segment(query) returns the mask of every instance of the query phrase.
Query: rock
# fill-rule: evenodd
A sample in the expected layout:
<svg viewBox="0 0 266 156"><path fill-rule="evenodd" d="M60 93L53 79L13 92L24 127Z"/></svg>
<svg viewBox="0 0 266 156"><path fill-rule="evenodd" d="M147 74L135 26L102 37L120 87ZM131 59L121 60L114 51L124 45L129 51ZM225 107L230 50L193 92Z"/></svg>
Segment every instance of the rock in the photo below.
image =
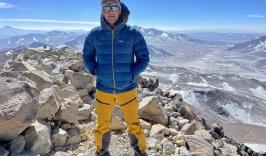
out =
<svg viewBox="0 0 266 156"><path fill-rule="evenodd" d="M69 138L67 138L66 144L69 145L79 144L81 141L81 137L78 133L77 130L72 128L72 129L67 130L67 132L69 136Z"/></svg>
<svg viewBox="0 0 266 156"><path fill-rule="evenodd" d="M158 146L158 142L157 139L153 138L149 138L147 142L148 144L149 149L155 149L156 150Z"/></svg>
<svg viewBox="0 0 266 156"><path fill-rule="evenodd" d="M57 92L58 89L57 86L53 86L53 87L42 90L40 94L39 99L40 108L38 114L38 118L42 119L50 117L53 117L58 110L59 110L61 103L59 96Z"/></svg>
<svg viewBox="0 0 266 156"><path fill-rule="evenodd" d="M223 148L224 146L224 144L222 140L216 140L212 142L212 144L215 148L220 149L218 148Z"/></svg>
<svg viewBox="0 0 266 156"><path fill-rule="evenodd" d="M44 59L43 59L41 64L45 72L49 74L57 67L56 63L51 59L50 58L46 58Z"/></svg>
<svg viewBox="0 0 266 156"><path fill-rule="evenodd" d="M168 118L165 113L162 107L159 105L160 99L159 97L150 96L143 99L142 100L140 103L139 108L139 112L140 118L146 119L156 124L157 123L164 125L167 125L168 123Z"/></svg>
<svg viewBox="0 0 266 156"><path fill-rule="evenodd" d="M28 83L19 81L19 80L7 76L23 76L21 75L13 75L8 73L1 73L0 80L0 140L9 140L13 139L20 134L31 124L37 119L37 114L39 107L38 103L35 98L34 94L32 92L31 87ZM2 76L5 74L7 77Z"/></svg>
<svg viewBox="0 0 266 156"><path fill-rule="evenodd" d="M72 126L72 125L68 123L65 123L61 125L61 127L63 130L67 130L73 127Z"/></svg>
<svg viewBox="0 0 266 156"><path fill-rule="evenodd" d="M221 148L220 149L222 153L222 155L238 155L237 148L238 147L236 147L225 142L224 141L224 146L225 147Z"/></svg>
<svg viewBox="0 0 266 156"><path fill-rule="evenodd" d="M61 88L58 92L61 99L61 106L60 110L56 113L54 119L56 120L60 120L65 122L74 123L78 122L79 116L79 107L83 106L83 103L76 90L73 86L68 85Z"/></svg>
<svg viewBox="0 0 266 156"><path fill-rule="evenodd" d="M67 61L66 62L64 65L64 69L65 69L69 70L68 69L76 72L85 71L85 69L86 69L84 64L82 60L83 59L71 59Z"/></svg>
<svg viewBox="0 0 266 156"><path fill-rule="evenodd" d="M115 116L113 118L112 116L111 123L111 129L114 130L125 130L127 127L126 126L119 117Z"/></svg>
<svg viewBox="0 0 266 156"><path fill-rule="evenodd" d="M92 111L93 111L93 107L92 106L88 104L84 104L81 108L78 109L78 120L80 121L81 120L85 120L89 119Z"/></svg>
<svg viewBox="0 0 266 156"><path fill-rule="evenodd" d="M23 135L20 135L18 136L11 141L10 150L12 154L18 154L22 152L25 146L25 139Z"/></svg>
<svg viewBox="0 0 266 156"><path fill-rule="evenodd" d="M88 95L89 92L88 89L77 89L77 91L80 97L82 98Z"/></svg>
<svg viewBox="0 0 266 156"><path fill-rule="evenodd" d="M187 147L181 146L179 150L179 152L180 156L192 156L192 153L191 155L188 149L185 148ZM204 156L205 156L205 155L204 154Z"/></svg>
<svg viewBox="0 0 266 156"><path fill-rule="evenodd" d="M186 141L184 135L180 132L178 132L178 134L172 138L173 142L178 146L180 147L181 146L185 146L186 145Z"/></svg>
<svg viewBox="0 0 266 156"><path fill-rule="evenodd" d="M194 133L194 134L199 136L203 138L209 142L212 142L214 140L208 131L203 129L199 129L201 130L196 130Z"/></svg>
<svg viewBox="0 0 266 156"><path fill-rule="evenodd" d="M159 124L154 124L156 125L153 125L150 131L150 135L148 136L153 137L157 139L161 140L163 139L165 134L168 133L168 129L164 126Z"/></svg>
<svg viewBox="0 0 266 156"><path fill-rule="evenodd" d="M6 62L5 66L4 67L5 70L8 71L22 71L35 70L35 68L31 66L31 65L24 61L20 62L16 61L12 61L10 62Z"/></svg>
<svg viewBox="0 0 266 156"><path fill-rule="evenodd" d="M66 131L58 127L54 129L53 128L51 136L52 140L54 146L62 146L66 144L67 137L68 135Z"/></svg>
<svg viewBox="0 0 266 156"><path fill-rule="evenodd" d="M5 147L0 146L0 156L8 156L9 155L9 151L4 148Z"/></svg>
<svg viewBox="0 0 266 156"><path fill-rule="evenodd" d="M26 144L25 149L35 153L38 154L45 155L50 152L52 145L52 143L50 137L50 131L51 133L50 127L48 124L42 121L36 121L29 127L25 130L25 138Z"/></svg>
<svg viewBox="0 0 266 156"><path fill-rule="evenodd" d="M185 135L186 140L189 146L190 152L193 155L200 155L213 156L214 151L213 150L213 146L202 138L197 135Z"/></svg>
<svg viewBox="0 0 266 156"><path fill-rule="evenodd" d="M140 124L143 129L151 130L152 125L148 122L144 121L145 120L140 119Z"/></svg>
<svg viewBox="0 0 266 156"><path fill-rule="evenodd" d="M90 75L86 73L75 72L71 70L66 70L65 72L65 76L71 81L71 85L72 85L77 89L86 89L91 90L93 87L93 76Z"/></svg>
<svg viewBox="0 0 266 156"><path fill-rule="evenodd" d="M54 83L55 84L59 86L63 83L67 83L67 81L64 75L62 74L61 74L57 73L59 74L51 75L51 78Z"/></svg>
<svg viewBox="0 0 266 156"><path fill-rule="evenodd" d="M214 139L219 139L225 136L224 135L223 127L221 126L217 123L213 124L212 124L211 128L210 133Z"/></svg>
<svg viewBox="0 0 266 156"><path fill-rule="evenodd" d="M189 120L187 119L182 119L178 121L178 126L181 128L185 125L189 123Z"/></svg>
<svg viewBox="0 0 266 156"><path fill-rule="evenodd" d="M169 128L169 131L170 135L174 136L178 134L178 131L177 130L173 128Z"/></svg>
<svg viewBox="0 0 266 156"><path fill-rule="evenodd" d="M53 85L53 81L49 78L51 77L46 73L42 71L36 70L29 70L31 71L27 71L23 73L23 76L27 77L29 80L33 81L40 90L42 90L46 88L49 88Z"/></svg>
<svg viewBox="0 0 266 156"><path fill-rule="evenodd" d="M194 123L194 122L186 124L182 127L181 131L185 132L184 133L184 134L189 135L194 134L195 129L196 131L196 127Z"/></svg>
<svg viewBox="0 0 266 156"><path fill-rule="evenodd" d="M112 112L112 117L119 117L119 118L124 120L124 117L120 107L116 105L115 105Z"/></svg>
<svg viewBox="0 0 266 156"><path fill-rule="evenodd" d="M188 119L190 121L195 120L199 120L197 116L193 111L189 106L187 106L189 105L183 102L184 104L180 107L178 112L186 119Z"/></svg>
<svg viewBox="0 0 266 156"><path fill-rule="evenodd" d="M170 142L167 142L163 144L163 154L166 155L170 155L174 153L175 152L175 148L174 144Z"/></svg>

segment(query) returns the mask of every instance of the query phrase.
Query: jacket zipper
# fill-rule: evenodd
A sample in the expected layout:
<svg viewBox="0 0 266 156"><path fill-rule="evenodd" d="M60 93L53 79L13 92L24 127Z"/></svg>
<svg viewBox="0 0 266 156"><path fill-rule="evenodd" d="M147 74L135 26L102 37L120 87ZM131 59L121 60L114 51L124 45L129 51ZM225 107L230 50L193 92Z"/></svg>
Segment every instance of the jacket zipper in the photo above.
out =
<svg viewBox="0 0 266 156"><path fill-rule="evenodd" d="M114 71L115 73L114 68L114 30L112 30L112 62L113 76L114 90L114 95L115 93L116 85L115 80L115 78Z"/></svg>

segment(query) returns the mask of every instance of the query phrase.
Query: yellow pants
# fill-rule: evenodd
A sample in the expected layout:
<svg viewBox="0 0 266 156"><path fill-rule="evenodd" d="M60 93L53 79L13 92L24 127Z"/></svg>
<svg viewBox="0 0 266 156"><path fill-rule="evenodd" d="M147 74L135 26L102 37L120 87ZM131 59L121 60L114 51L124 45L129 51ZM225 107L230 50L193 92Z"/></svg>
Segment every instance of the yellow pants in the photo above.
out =
<svg viewBox="0 0 266 156"><path fill-rule="evenodd" d="M116 104L120 106L122 113L123 111L124 118L127 124L128 128L127 130L129 135L134 135L137 140L138 147L142 153L146 151L146 141L145 136L143 130L140 125L139 117L138 112L138 106L139 104L137 98L137 91L138 90L134 89L127 92L116 94L112 94L100 91L101 90L96 90L96 106L97 120L97 124L94 130L94 134L97 148L97 152L101 150L102 150L104 142L109 140L104 140L105 138L103 136L108 133L110 134L111 127L110 126L111 119L112 113L113 108ZM111 139L107 137L106 139Z"/></svg>

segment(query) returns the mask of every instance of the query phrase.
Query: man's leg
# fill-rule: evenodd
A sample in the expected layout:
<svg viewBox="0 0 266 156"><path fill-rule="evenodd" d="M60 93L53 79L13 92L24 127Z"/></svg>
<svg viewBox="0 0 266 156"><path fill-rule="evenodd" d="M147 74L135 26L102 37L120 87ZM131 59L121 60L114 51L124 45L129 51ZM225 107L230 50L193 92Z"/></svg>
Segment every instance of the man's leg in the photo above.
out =
<svg viewBox="0 0 266 156"><path fill-rule="evenodd" d="M96 104L95 104L97 116L97 123L95 128L94 131L95 140L97 149L96 155L99 156L109 156L110 154L108 150L110 142L111 136L111 132L110 125L112 110L115 104L115 102L114 98L112 94L107 93L97 90L96 91Z"/></svg>
<svg viewBox="0 0 266 156"><path fill-rule="evenodd" d="M141 128L139 119L138 110L138 106L139 104L137 98L137 90L136 89L123 93L117 94L117 101L120 106L122 111L124 115L125 121L127 122L128 128L128 132L131 145L134 148L135 152L135 156L146 156L146 142L145 135L142 128Z"/></svg>

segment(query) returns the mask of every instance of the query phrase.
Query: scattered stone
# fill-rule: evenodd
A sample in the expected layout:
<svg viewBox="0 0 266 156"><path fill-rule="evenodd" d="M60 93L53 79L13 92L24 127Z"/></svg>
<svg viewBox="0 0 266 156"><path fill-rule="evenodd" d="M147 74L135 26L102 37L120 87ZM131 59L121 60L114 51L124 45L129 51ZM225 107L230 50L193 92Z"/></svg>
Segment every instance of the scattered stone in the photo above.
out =
<svg viewBox="0 0 266 156"><path fill-rule="evenodd" d="M92 111L93 111L93 107L92 106L88 104L84 104L81 108L78 109L78 119L79 121L84 120L85 120L89 119Z"/></svg>
<svg viewBox="0 0 266 156"><path fill-rule="evenodd" d="M202 138L200 136L196 135L185 135L187 143L188 143L190 151L192 155L200 155L213 156L213 146Z"/></svg>
<svg viewBox="0 0 266 156"><path fill-rule="evenodd" d="M40 94L39 99L40 108L38 114L38 118L42 119L50 117L53 117L58 110L59 110L61 102L59 96L57 92L58 89L57 86L53 86L53 87L42 90Z"/></svg>
<svg viewBox="0 0 266 156"><path fill-rule="evenodd" d="M163 125L167 125L168 123L168 118L165 113L162 107L159 105L160 99L159 97L150 96L145 98L140 102L139 111L140 118L146 119L154 123L154 124L158 123Z"/></svg>
<svg viewBox="0 0 266 156"><path fill-rule="evenodd" d="M185 146L186 144L186 140L184 136L181 132L177 132L179 133L177 135L172 138L174 139L172 139L175 144L180 147L181 146Z"/></svg>
<svg viewBox="0 0 266 156"><path fill-rule="evenodd" d="M156 125L153 125L150 131L150 137L153 137L157 139L161 140L163 139L165 134L168 133L168 129L164 126L159 124L154 124Z"/></svg>
<svg viewBox="0 0 266 156"><path fill-rule="evenodd" d="M52 143L50 137L50 131L51 133L50 127L48 124L42 121L36 121L29 127L25 130L25 149L38 154L45 155L50 152L52 145Z"/></svg>
<svg viewBox="0 0 266 156"><path fill-rule="evenodd" d="M66 144L67 137L68 135L66 131L58 127L56 127L56 128L52 130L51 139L52 137L52 142L54 146L62 146Z"/></svg>
<svg viewBox="0 0 266 156"><path fill-rule="evenodd" d="M111 129L114 130L125 130L127 127L126 126L120 118L116 116L114 116L113 118L112 116L111 123Z"/></svg>
<svg viewBox="0 0 266 156"><path fill-rule="evenodd" d="M181 131L185 132L184 133L184 134L189 135L194 134L195 129L196 131L196 127L194 123L194 122L186 124L182 127Z"/></svg>
<svg viewBox="0 0 266 156"><path fill-rule="evenodd" d="M175 148L174 144L170 142L167 142L163 144L163 154L168 155L170 155L174 153L175 152Z"/></svg>

